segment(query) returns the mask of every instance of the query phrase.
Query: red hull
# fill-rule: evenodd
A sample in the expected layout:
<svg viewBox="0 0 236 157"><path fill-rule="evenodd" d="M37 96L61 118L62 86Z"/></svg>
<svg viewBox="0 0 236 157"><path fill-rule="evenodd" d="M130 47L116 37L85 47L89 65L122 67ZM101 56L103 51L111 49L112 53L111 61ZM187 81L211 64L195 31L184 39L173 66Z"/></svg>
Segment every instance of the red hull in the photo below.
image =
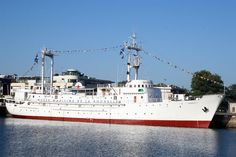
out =
<svg viewBox="0 0 236 157"><path fill-rule="evenodd" d="M58 117L52 117L34 116L27 116L17 115L13 115L13 117L20 118L32 119L49 120L68 121L88 122L99 123L119 124L141 125L156 126L161 126L178 127L182 127L201 128L208 128L210 123L210 121L185 121L167 120L139 120L121 119L101 119L83 118L76 118Z"/></svg>

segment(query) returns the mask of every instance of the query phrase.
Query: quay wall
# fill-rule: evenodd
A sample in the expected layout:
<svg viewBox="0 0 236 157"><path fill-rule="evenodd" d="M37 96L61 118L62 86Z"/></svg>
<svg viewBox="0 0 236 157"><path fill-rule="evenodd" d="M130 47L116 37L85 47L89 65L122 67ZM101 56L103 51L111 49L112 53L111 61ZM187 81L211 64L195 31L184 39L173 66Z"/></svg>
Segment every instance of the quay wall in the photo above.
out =
<svg viewBox="0 0 236 157"><path fill-rule="evenodd" d="M226 126L226 128L236 128L236 115L233 115L230 119Z"/></svg>

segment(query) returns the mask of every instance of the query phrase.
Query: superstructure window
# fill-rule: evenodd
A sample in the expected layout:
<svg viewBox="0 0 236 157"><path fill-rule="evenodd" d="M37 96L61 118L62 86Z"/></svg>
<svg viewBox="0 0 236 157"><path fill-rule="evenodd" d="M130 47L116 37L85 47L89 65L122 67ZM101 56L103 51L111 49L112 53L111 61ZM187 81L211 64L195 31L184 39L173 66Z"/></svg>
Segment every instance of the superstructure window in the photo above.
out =
<svg viewBox="0 0 236 157"><path fill-rule="evenodd" d="M76 83L78 81L75 79L68 79L68 82L71 83Z"/></svg>

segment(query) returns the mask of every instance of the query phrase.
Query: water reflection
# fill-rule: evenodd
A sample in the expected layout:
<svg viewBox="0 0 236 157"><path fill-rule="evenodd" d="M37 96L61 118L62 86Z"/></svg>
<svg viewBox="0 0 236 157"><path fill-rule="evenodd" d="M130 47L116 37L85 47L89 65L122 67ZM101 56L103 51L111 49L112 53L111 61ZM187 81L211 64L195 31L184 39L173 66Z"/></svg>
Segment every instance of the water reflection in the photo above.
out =
<svg viewBox="0 0 236 157"><path fill-rule="evenodd" d="M236 134L235 130L222 130L202 129L180 128L159 127L120 125L98 124L87 123L67 122L32 120L8 118L0 120L1 126L1 134L0 149L1 156L123 156L203 156L228 156L235 155L236 151L234 142L231 140L235 140Z"/></svg>

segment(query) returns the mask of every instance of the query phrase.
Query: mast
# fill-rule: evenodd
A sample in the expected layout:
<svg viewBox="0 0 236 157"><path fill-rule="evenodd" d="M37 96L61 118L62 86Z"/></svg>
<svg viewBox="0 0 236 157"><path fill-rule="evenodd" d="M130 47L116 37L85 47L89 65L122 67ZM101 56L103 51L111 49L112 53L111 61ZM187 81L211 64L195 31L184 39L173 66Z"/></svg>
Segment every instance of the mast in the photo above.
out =
<svg viewBox="0 0 236 157"><path fill-rule="evenodd" d="M128 55L127 68L127 82L130 82L130 78L131 64L131 60L130 51Z"/></svg>
<svg viewBox="0 0 236 157"><path fill-rule="evenodd" d="M44 87L45 79L44 81L45 75L45 57L49 57L51 60L50 76L50 94L52 94L51 91L52 93L53 83L53 79L54 63L54 55L51 50L47 50L46 48L42 50L42 65L41 70L42 68L41 76L42 74L41 78L42 76L41 81L42 79L41 88L41 93L44 94L45 92Z"/></svg>
<svg viewBox="0 0 236 157"><path fill-rule="evenodd" d="M42 59L41 72L41 93L44 94L44 77L45 73L44 75L45 71L45 55L47 50L45 49L43 49L42 52Z"/></svg>
<svg viewBox="0 0 236 157"><path fill-rule="evenodd" d="M52 94L53 85L53 81L54 69L54 56L51 52L51 57L50 55L51 61L51 69L50 76L51 74L50 79L50 94Z"/></svg>
<svg viewBox="0 0 236 157"><path fill-rule="evenodd" d="M132 66L135 70L135 80L139 79L138 78L138 72L140 65L140 58L139 51L141 51L141 49L142 48L138 47L136 40L136 36L134 32L131 37L131 41L130 41L125 45L126 46L124 47L128 49L128 53L127 70L127 80L129 83L130 79L130 73ZM133 56L131 55L132 53L133 51Z"/></svg>

